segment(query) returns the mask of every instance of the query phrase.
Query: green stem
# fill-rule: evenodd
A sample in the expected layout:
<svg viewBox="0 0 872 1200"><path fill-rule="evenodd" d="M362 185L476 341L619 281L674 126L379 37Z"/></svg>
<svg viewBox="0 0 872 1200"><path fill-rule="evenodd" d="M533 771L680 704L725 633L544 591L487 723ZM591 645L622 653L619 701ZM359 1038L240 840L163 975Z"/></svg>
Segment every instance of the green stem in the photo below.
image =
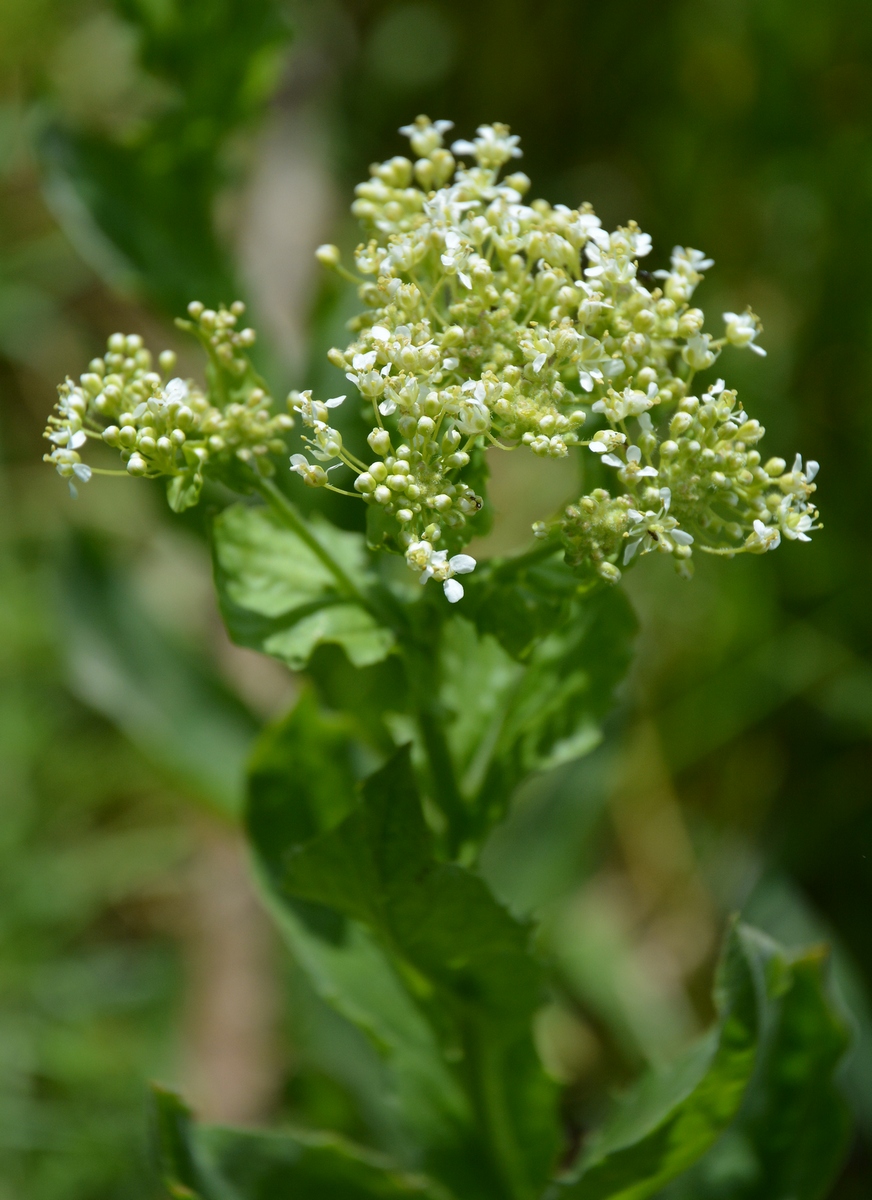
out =
<svg viewBox="0 0 872 1200"><path fill-rule="evenodd" d="M517 1200L527 1192L523 1166L519 1158L516 1136L506 1104L505 1082L492 1060L494 1048L488 1054L487 1036L473 1024L462 1022L461 1034L464 1050L464 1060L467 1067L465 1085L485 1142L489 1149L494 1169L507 1197Z"/></svg>

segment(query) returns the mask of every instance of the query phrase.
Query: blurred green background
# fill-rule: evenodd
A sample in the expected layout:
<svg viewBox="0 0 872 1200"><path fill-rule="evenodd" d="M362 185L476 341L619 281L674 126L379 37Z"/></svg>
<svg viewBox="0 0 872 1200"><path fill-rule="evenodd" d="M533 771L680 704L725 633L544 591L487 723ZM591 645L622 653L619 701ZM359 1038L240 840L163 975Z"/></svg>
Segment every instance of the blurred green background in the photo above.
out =
<svg viewBox="0 0 872 1200"><path fill-rule="evenodd" d="M118 479L89 483L75 503L41 460L41 430L59 378L78 373L118 327L180 350L183 372L198 369L169 321L188 299L246 299L262 332L261 364L275 386L333 386L322 352L337 340L355 297L317 276L311 250L324 239L354 246L349 192L371 161L403 151L396 129L421 111L453 119L463 137L482 121L505 120L521 135L535 194L573 205L589 199L607 225L635 219L653 235L658 267L677 241L704 249L717 263L698 295L713 328L721 311L751 303L764 322L765 361L727 349L719 367L767 427L770 452L819 458L824 533L761 559L701 562L691 585L649 559L626 580L642 622L636 665L603 743L586 760L529 784L484 854L483 871L515 910L536 914L560 978L537 1029L546 1064L567 1085L566 1124L580 1139L615 1085L672 1054L707 1022L711 965L727 913L735 910L788 943L832 942L837 984L856 1026L855 1048L841 1076L858 1128L835 1198L872 1195L872 540L863 498L872 452L872 8L859 0L478 1L0 0L0 1200L105 1200L159 1195L147 1158L145 1080L178 1083L208 1119L329 1125L389 1149L395 1125L381 1098L378 1060L349 1025L323 1008L277 945L251 891L236 822L246 750L257 727L291 703L296 684L284 670L226 641L212 599L203 517L175 519L149 484ZM529 523L578 491L574 463L559 472L517 455L494 464L495 549L523 545Z"/></svg>

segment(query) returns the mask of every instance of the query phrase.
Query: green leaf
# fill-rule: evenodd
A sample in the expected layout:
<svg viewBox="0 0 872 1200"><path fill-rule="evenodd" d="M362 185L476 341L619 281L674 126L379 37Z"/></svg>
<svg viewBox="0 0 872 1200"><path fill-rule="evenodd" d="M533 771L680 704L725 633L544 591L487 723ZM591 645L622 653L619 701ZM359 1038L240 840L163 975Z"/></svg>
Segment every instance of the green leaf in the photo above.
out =
<svg viewBox="0 0 872 1200"><path fill-rule="evenodd" d="M748 1111L765 1160L774 1166L760 1191L728 1191L724 1195L777 1200L819 1197L821 1180L829 1179L844 1142L844 1111L833 1090L832 1072L845 1047L844 1033L828 1007L821 986L820 961L794 960L763 934L738 924L729 935L716 986L719 1020L716 1028L669 1070L649 1074L629 1096L584 1155L575 1179L560 1189L566 1200L644 1200L697 1163L742 1112ZM701 1185L701 1175L692 1171L670 1196L719 1196ZM734 1146L733 1129L721 1145ZM811 1140L806 1148L798 1142L807 1136Z"/></svg>
<svg viewBox="0 0 872 1200"><path fill-rule="evenodd" d="M826 1195L839 1169L847 1147L851 1123L847 1107L834 1081L835 1071L850 1042L844 1023L828 996L827 954L817 947L786 960L790 981L773 1006L756 1069L739 1115L728 1135L690 1172L669 1191L670 1200L704 1195L724 1200L818 1200Z"/></svg>
<svg viewBox="0 0 872 1200"><path fill-rule="evenodd" d="M535 554L493 561L474 575L466 586L463 614L474 621L481 633L493 635L513 657L523 659L540 640L565 622L571 602L582 592L578 580L560 557L553 556L543 560Z"/></svg>
<svg viewBox="0 0 872 1200"><path fill-rule="evenodd" d="M277 657L296 670L304 667L316 646L331 642L341 646L354 666L361 667L381 661L390 653L394 643L393 634L361 606L347 599L337 588L335 577L309 546L269 509L236 504L224 510L214 522L215 573L222 613L233 641ZM370 581L366 571L366 553L363 538L313 517L310 523L313 534L359 587L366 587Z"/></svg>
<svg viewBox="0 0 872 1200"><path fill-rule="evenodd" d="M153 1092L157 1148L161 1175L170 1195L178 1200L275 1200L284 1196L316 1197L320 1200L398 1200L417 1197L421 1200L449 1200L446 1192L427 1179L398 1171L389 1161L329 1133L262 1133L218 1127L198 1126L192 1121L190 1111L174 1093L156 1087Z"/></svg>
<svg viewBox="0 0 872 1200"><path fill-rule="evenodd" d="M191 470L170 479L167 483L167 498L169 506L173 511L178 513L182 512L198 503L202 491L203 477L199 472Z"/></svg>
<svg viewBox="0 0 872 1200"><path fill-rule="evenodd" d="M227 815L238 816L244 797L246 759L260 723L201 659L174 643L147 616L124 578L107 563L103 553L94 542L81 537L72 546L57 582L63 635L61 644L74 691L110 721L189 794Z"/></svg>
<svg viewBox="0 0 872 1200"><path fill-rule="evenodd" d="M304 842L282 837L281 828L263 818L263 802L255 785L250 795L250 829L261 863L276 893L289 905L302 900L334 909L363 926L378 943L415 1008L436 1031L444 1060L453 1064L454 1092L460 1084L468 1099L460 1115L465 1127L454 1130L455 1146L426 1146L429 1171L460 1191L480 1190L482 1194L536 1196L544 1185L558 1148L552 1088L538 1064L531 1038L531 1017L540 1000L541 974L528 949L528 931L497 904L481 879L462 868L435 862L406 747L368 781L349 815L333 829Z"/></svg>
<svg viewBox="0 0 872 1200"><path fill-rule="evenodd" d="M503 817L515 786L532 772L554 768L588 753L601 739L599 723L611 705L614 691L629 664L636 621L624 594L609 588L572 604L571 618L532 649L523 665L515 661L493 636L479 634L463 617L454 617L444 630L442 657L442 700L449 715L448 736L461 789L469 804L476 836Z"/></svg>
<svg viewBox="0 0 872 1200"><path fill-rule="evenodd" d="M715 1029L669 1070L649 1073L626 1099L583 1156L576 1179L561 1189L567 1200L639 1200L652 1195L703 1155L735 1117L754 1068L761 1029L761 1011L780 983L778 973L767 970L777 959L769 944L746 928L734 927L729 936L716 990L720 1018Z"/></svg>
<svg viewBox="0 0 872 1200"><path fill-rule="evenodd" d="M132 275L146 295L169 312L180 312L194 296L213 307L237 294L229 258L215 231L215 200L228 179L224 150L231 135L260 115L279 76L280 57L290 33L278 0L171 0L158 4L140 0L116 0L115 9L136 30L139 62L162 101L121 135L55 121L41 141L42 158L49 174L54 209L91 262L115 283Z"/></svg>

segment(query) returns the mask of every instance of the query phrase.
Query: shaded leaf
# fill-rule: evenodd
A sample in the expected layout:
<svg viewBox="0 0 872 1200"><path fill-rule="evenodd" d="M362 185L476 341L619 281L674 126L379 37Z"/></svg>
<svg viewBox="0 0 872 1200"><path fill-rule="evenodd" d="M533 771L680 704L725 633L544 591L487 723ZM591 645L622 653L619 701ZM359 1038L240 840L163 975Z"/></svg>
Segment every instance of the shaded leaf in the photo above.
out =
<svg viewBox="0 0 872 1200"><path fill-rule="evenodd" d="M819 1200L826 1195L843 1161L851 1125L847 1105L834 1083L834 1073L850 1042L844 1023L828 997L827 955L819 949L813 949L788 959L789 983L773 1005L755 1073L734 1126L703 1160L668 1192L671 1200L703 1195L718 1200Z"/></svg>
<svg viewBox="0 0 872 1200"><path fill-rule="evenodd" d="M258 116L278 79L279 57L290 33L277 0L188 0L157 5L141 0L117 0L116 9L136 29L140 63L169 99L123 137L55 122L42 140L42 156L50 176L54 209L85 256L113 282L127 282L131 273L147 295L170 312L181 312L193 296L212 306L231 299L236 291L229 259L216 234L214 214L216 196L229 179L223 152L229 136Z"/></svg>
<svg viewBox="0 0 872 1200"><path fill-rule="evenodd" d="M589 752L601 739L599 723L612 704L614 691L629 664L636 621L624 594L609 588L573 605L570 620L539 642L521 665L492 636L477 634L469 622L457 616L445 627L442 656L442 699L450 715L448 734L461 786L480 834L504 815L515 786L531 772L557 767Z"/></svg>
<svg viewBox="0 0 872 1200"><path fill-rule="evenodd" d="M184 1103L169 1090L153 1089L157 1149L162 1178L171 1196L180 1200L273 1200L280 1196L316 1197L320 1200L395 1200L418 1197L422 1200L446 1200L447 1193L423 1177L404 1174L380 1156L353 1145L334 1135L304 1132L266 1133L196 1125Z"/></svg>
<svg viewBox="0 0 872 1200"><path fill-rule="evenodd" d="M193 794L227 814L238 814L243 802L246 759L259 725L253 716L200 659L172 643L146 616L122 577L112 570L92 543L80 539L67 561L65 571L59 580L64 649L74 691L116 725L152 760Z"/></svg>
<svg viewBox="0 0 872 1200"><path fill-rule="evenodd" d="M337 591L335 578L314 552L269 509L236 504L224 510L214 522L215 573L222 613L233 641L275 656L295 669L302 668L317 645L333 642L341 646L354 666L365 666L383 660L393 647L393 634L365 610ZM361 535L340 530L314 517L311 524L316 537L356 583L367 586L365 544Z"/></svg>
<svg viewBox="0 0 872 1200"><path fill-rule="evenodd" d="M769 967L780 965L770 944L744 927L734 927L729 936L716 988L720 1020L716 1028L669 1070L651 1073L632 1091L583 1156L576 1179L561 1189L568 1200L642 1199L653 1194L700 1158L735 1117L754 1069L764 1007L782 980Z"/></svg>
<svg viewBox="0 0 872 1200"><path fill-rule="evenodd" d="M454 1073L469 1098L464 1139L449 1155L437 1146L429 1161L430 1170L459 1191L473 1187L494 1194L536 1195L543 1186L555 1156L557 1135L552 1089L538 1065L530 1032L531 1017L539 1001L541 981L538 967L528 952L528 932L497 904L481 879L460 867L435 862L406 747L364 784L361 799L339 826L306 842L285 842L259 815L261 804L256 788L251 793L250 824L257 851L275 890L287 901L304 900L332 908L363 925L379 942L412 1001L436 1029L443 1054L456 1064Z"/></svg>

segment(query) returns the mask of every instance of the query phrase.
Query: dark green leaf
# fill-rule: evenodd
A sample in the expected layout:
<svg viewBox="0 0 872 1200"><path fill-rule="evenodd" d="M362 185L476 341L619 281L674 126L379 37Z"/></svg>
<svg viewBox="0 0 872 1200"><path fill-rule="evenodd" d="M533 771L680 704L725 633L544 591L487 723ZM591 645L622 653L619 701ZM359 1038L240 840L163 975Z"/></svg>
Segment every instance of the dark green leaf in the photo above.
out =
<svg viewBox="0 0 872 1200"><path fill-rule="evenodd" d="M287 902L303 900L332 908L361 924L378 940L412 1001L436 1028L441 1046L469 1100L457 1144L451 1149L428 1146L430 1170L459 1190L478 1188L483 1194L535 1196L542 1189L557 1150L552 1088L538 1066L529 1026L540 995L540 973L528 950L528 932L497 904L481 880L464 869L435 862L406 748L365 783L360 800L339 826L306 842L283 840L279 830L260 818L261 800L255 787L251 793L250 822L256 849L275 890Z"/></svg>
<svg viewBox="0 0 872 1200"><path fill-rule="evenodd" d="M156 81L165 101L123 136L55 123L42 142L42 154L50 174L55 209L71 230L74 244L90 248L89 259L116 278L120 270L133 275L148 296L170 312L180 312L193 297L213 306L231 300L236 291L228 258L216 235L214 215L216 196L227 180L223 151L229 136L258 115L277 80L279 58L289 32L277 0L176 0L155 4L140 0L117 0L116 9L137 30L140 66ZM120 260L113 269L108 259Z"/></svg>
<svg viewBox="0 0 872 1200"><path fill-rule="evenodd" d="M393 634L362 607L346 599L337 589L333 575L309 547L270 510L238 504L223 510L214 523L214 547L216 580L223 616L233 640L277 657L295 669L303 667L318 644L339 643L355 666L366 666L384 659L393 647ZM364 588L368 582L364 541L360 534L342 531L314 517L310 527L317 538L356 583Z"/></svg>
<svg viewBox="0 0 872 1200"><path fill-rule="evenodd" d="M826 1195L842 1162L850 1130L850 1119L846 1105L834 1083L834 1072L849 1042L845 1025L829 1000L825 953L815 949L785 960L789 981L773 1005L756 1069L737 1120L727 1136L668 1193L671 1200L703 1196L719 1200L817 1200Z"/></svg>
<svg viewBox="0 0 872 1200"><path fill-rule="evenodd" d="M716 987L719 1015L718 1026L670 1070L649 1074L625 1100L610 1123L597 1135L584 1155L576 1179L561 1190L568 1200L640 1200L653 1195L674 1177L697 1161L731 1123L738 1111L755 1066L763 1022L768 1021L770 1006L785 987L785 966L774 945L754 931L738 925L729 936Z"/></svg>
<svg viewBox="0 0 872 1200"><path fill-rule="evenodd" d="M557 554L543 560L533 555L492 562L471 578L466 587L464 614L474 621L481 633L493 635L512 656L523 659L540 639L564 623L572 600L579 595L581 590L577 579Z"/></svg>
<svg viewBox="0 0 872 1200"><path fill-rule="evenodd" d="M600 740L599 723L611 705L615 688L629 664L636 621L624 594L611 588L574 603L569 621L538 643L521 666L492 636L477 634L470 623L457 616L447 625L443 636L442 699L449 716L448 735L462 792L470 804L477 833L484 831L504 814L515 786L532 771L554 768L589 752Z"/></svg>
<svg viewBox="0 0 872 1200"><path fill-rule="evenodd" d="M394 1200L417 1197L421 1200L447 1200L447 1193L423 1177L404 1174L385 1159L327 1133L261 1133L217 1127L195 1126L189 1111L177 1096L162 1089L154 1089L155 1120L160 1170L170 1196L182 1200L277 1200L281 1197L315 1197L319 1200Z"/></svg>

